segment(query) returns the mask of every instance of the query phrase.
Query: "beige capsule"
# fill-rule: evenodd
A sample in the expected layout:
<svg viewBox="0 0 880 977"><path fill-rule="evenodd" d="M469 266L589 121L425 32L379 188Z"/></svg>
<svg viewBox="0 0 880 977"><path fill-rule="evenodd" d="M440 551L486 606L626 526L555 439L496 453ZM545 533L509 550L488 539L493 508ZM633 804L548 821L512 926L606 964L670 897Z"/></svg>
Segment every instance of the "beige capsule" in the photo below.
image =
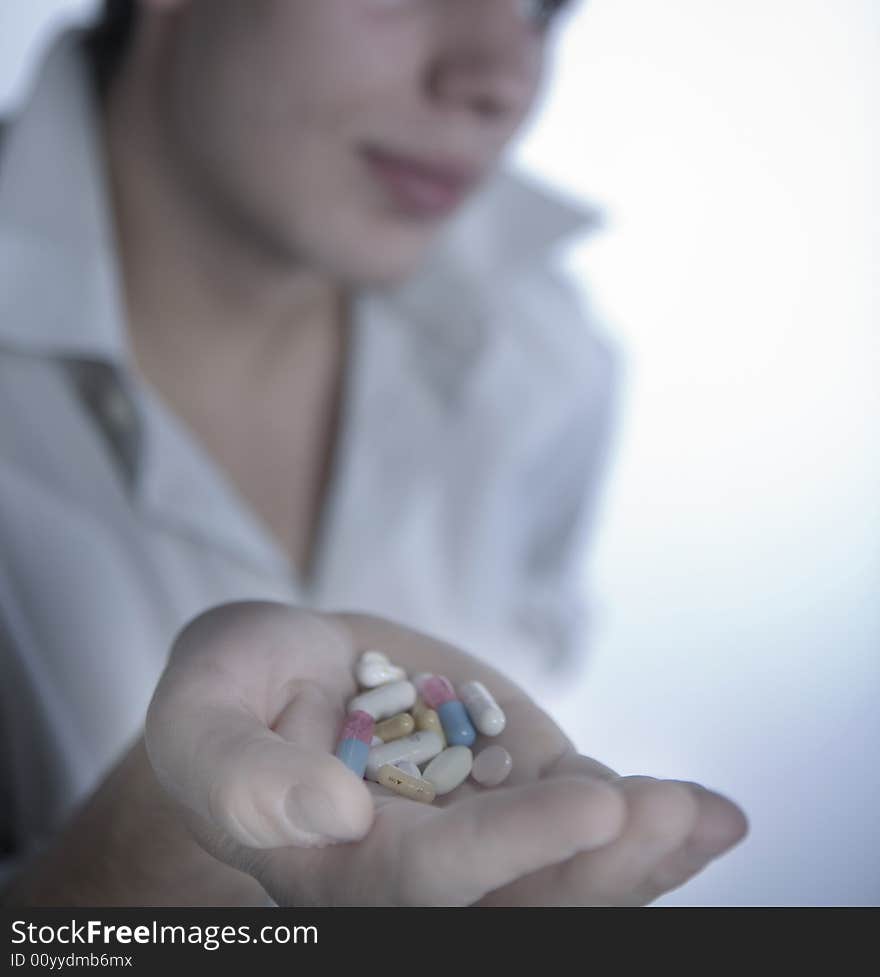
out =
<svg viewBox="0 0 880 977"><path fill-rule="evenodd" d="M381 767L378 772L378 783L407 798L424 803L432 803L436 795L434 786L429 782L419 777L414 777L394 766L387 764Z"/></svg>
<svg viewBox="0 0 880 977"><path fill-rule="evenodd" d="M374 733L384 744L409 735L415 730L414 718L408 713L404 712L376 724Z"/></svg>
<svg viewBox="0 0 880 977"><path fill-rule="evenodd" d="M420 698L411 711L415 724L415 728L420 731L427 730L435 732L441 737L445 748L446 742L445 736L439 716L436 710L428 708Z"/></svg>

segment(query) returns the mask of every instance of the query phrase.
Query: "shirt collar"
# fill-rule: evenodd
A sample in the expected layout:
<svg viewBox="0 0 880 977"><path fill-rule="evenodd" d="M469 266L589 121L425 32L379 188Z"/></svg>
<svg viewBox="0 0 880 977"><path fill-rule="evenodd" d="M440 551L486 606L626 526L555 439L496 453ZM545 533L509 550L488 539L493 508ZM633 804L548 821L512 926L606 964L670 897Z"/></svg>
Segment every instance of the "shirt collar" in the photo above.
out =
<svg viewBox="0 0 880 977"><path fill-rule="evenodd" d="M85 60L79 49L79 33L74 31L60 38L46 60L23 111L7 131L0 160L0 341L31 352L88 357L118 362L126 358L124 318L112 225L108 210L103 159L97 136L96 109L86 75Z"/></svg>
<svg viewBox="0 0 880 977"><path fill-rule="evenodd" d="M81 44L81 32L73 30L59 37L43 65L28 101L6 135L0 168L0 343L38 353L87 357L124 365L129 357L117 254L107 192L105 162L99 136L97 105ZM521 176L501 171L445 231L424 267L404 286L377 292L377 299L392 303L414 321L438 325L436 339L460 345L467 326L466 310L524 266L543 260L552 246L574 232L594 229L602 220L599 211L565 201Z"/></svg>

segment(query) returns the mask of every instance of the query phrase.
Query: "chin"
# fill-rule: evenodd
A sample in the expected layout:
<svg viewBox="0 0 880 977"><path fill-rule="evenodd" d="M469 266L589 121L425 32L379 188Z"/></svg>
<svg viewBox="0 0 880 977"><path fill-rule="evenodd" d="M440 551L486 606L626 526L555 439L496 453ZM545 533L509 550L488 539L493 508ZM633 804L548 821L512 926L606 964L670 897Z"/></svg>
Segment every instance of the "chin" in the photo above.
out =
<svg viewBox="0 0 880 977"><path fill-rule="evenodd" d="M410 261L404 262L373 262L356 270L347 278L351 285L363 288L393 288L404 285L413 278L422 266L422 261Z"/></svg>
<svg viewBox="0 0 880 977"><path fill-rule="evenodd" d="M420 271L427 258L428 243L423 240L402 245L399 241L383 241L378 235L372 239L372 247L367 251L346 255L343 259L332 263L332 273L348 284L359 287L393 288L404 284Z"/></svg>
<svg viewBox="0 0 880 977"><path fill-rule="evenodd" d="M323 226L313 221L294 227L293 223L282 229L277 226L265 238L281 263L295 269L306 265L313 271L345 286L361 288L391 288L405 284L422 269L440 233L440 223L414 225L401 221L382 218L353 221L324 222Z"/></svg>

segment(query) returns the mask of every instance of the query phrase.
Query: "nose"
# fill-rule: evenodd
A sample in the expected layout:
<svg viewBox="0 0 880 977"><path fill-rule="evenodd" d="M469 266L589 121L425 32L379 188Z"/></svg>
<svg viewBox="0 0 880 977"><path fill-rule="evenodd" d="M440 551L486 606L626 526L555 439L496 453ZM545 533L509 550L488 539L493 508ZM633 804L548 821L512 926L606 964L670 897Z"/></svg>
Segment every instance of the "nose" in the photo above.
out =
<svg viewBox="0 0 880 977"><path fill-rule="evenodd" d="M537 89L543 58L543 40L523 11L522 0L445 0L444 12L445 28L442 46L434 63L431 80L431 95L449 106L462 108L483 120L493 122L518 122L529 109Z"/></svg>

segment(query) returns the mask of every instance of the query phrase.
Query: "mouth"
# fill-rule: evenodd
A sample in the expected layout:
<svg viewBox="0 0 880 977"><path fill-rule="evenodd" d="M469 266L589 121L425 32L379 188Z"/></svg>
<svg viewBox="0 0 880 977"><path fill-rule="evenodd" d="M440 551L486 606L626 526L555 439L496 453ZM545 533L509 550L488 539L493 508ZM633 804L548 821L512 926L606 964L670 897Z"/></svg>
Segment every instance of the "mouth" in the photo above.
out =
<svg viewBox="0 0 880 977"><path fill-rule="evenodd" d="M429 160L404 155L368 146L362 152L368 169L395 207L406 216L418 219L437 219L447 216L457 209L479 181L482 174L478 168L460 161L444 160Z"/></svg>

